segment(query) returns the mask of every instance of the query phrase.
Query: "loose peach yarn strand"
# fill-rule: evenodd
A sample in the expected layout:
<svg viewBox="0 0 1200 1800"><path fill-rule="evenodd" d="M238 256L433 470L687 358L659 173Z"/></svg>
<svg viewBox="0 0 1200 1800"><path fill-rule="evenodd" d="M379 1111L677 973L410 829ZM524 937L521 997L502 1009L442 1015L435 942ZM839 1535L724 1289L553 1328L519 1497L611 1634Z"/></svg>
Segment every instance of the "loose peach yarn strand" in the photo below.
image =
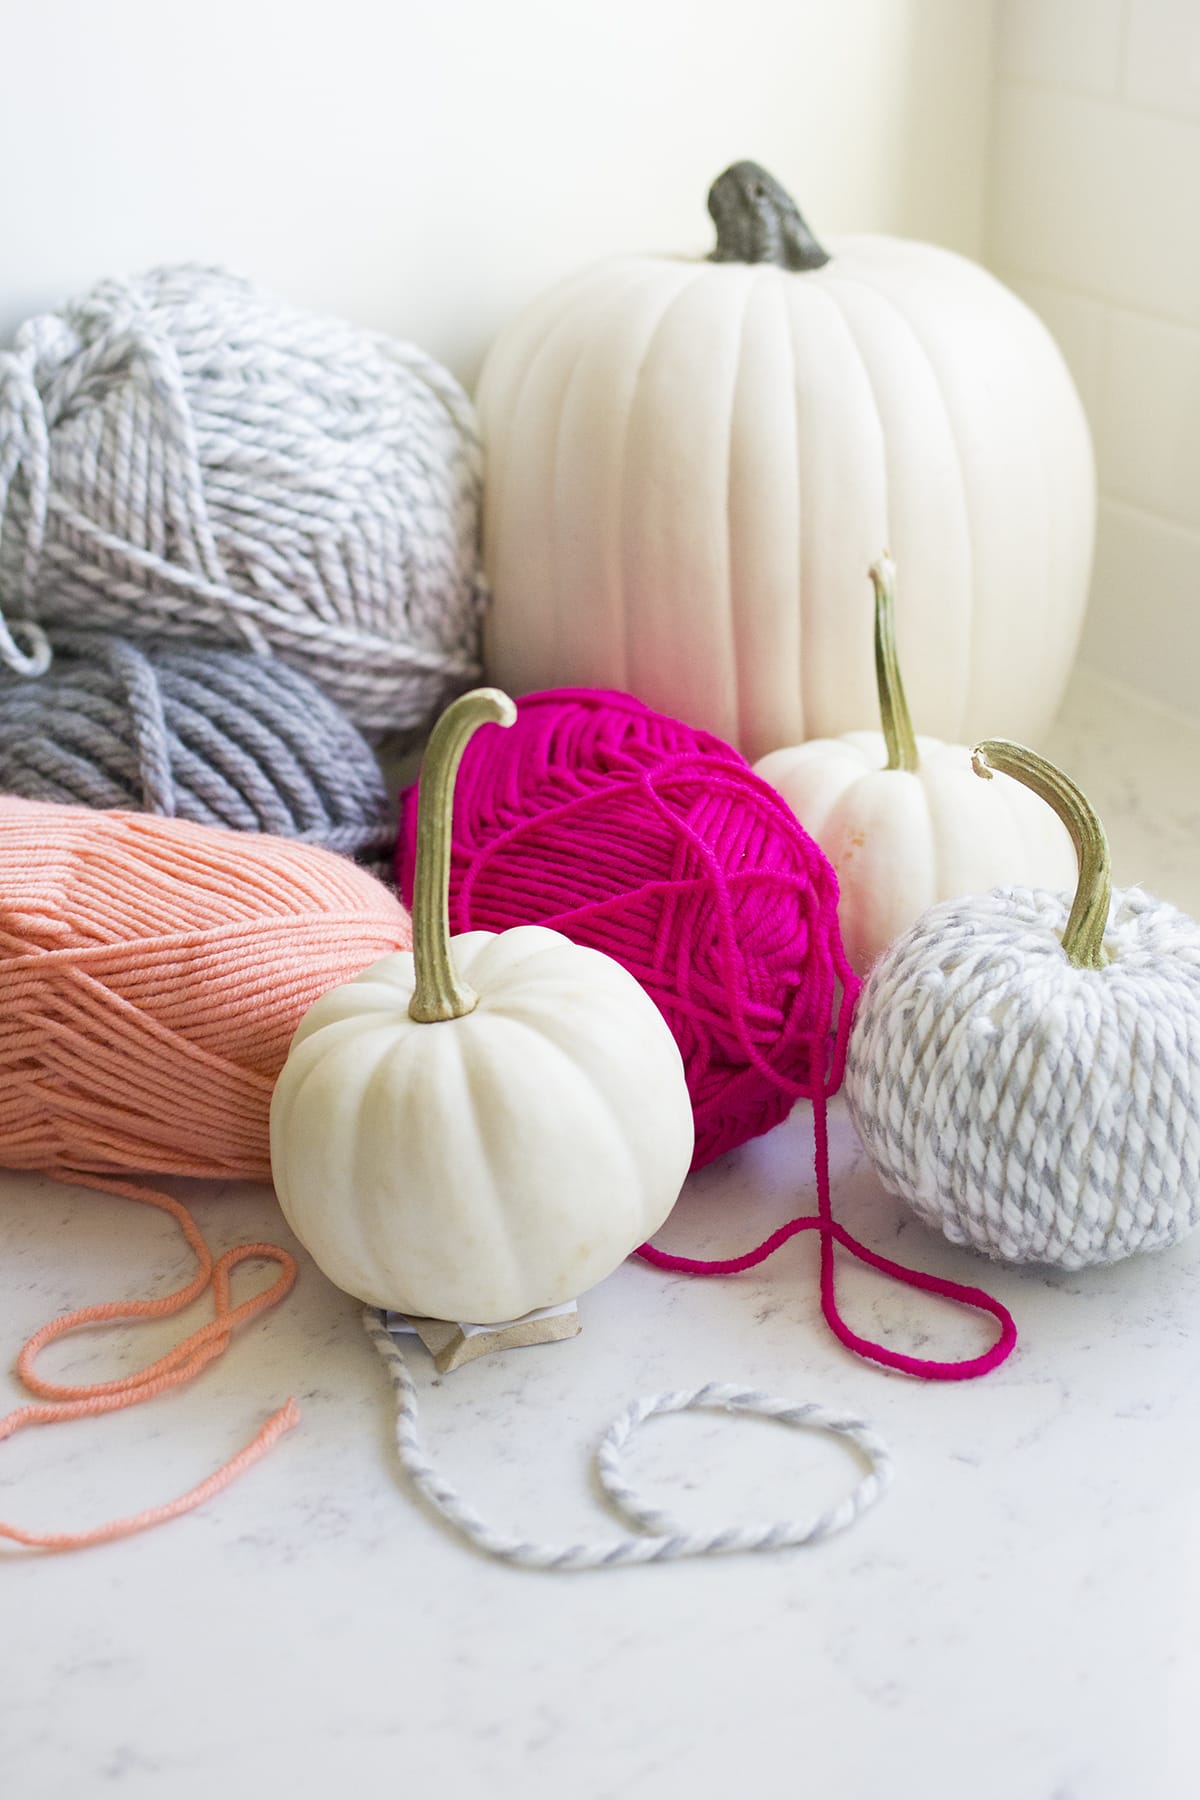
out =
<svg viewBox="0 0 1200 1800"><path fill-rule="evenodd" d="M186 1206L164 1193L111 1178L79 1174L68 1177L88 1186L157 1207L175 1219L200 1266L192 1279L175 1292L157 1299L96 1304L77 1309L41 1327L25 1344L17 1360L17 1374L38 1401L15 1409L0 1420L0 1442L29 1425L42 1425L101 1415L131 1407L187 1383L228 1348L234 1329L285 1299L298 1273L294 1258L282 1247L266 1243L241 1244L215 1259ZM39 1375L34 1365L39 1354L49 1344L83 1326L169 1316L185 1308L211 1286L215 1317L151 1364L113 1381L84 1385L56 1384ZM82 1532L36 1532L0 1520L0 1537L32 1549L59 1550L82 1548L119 1539L190 1511L221 1491L262 1457L301 1417L292 1397L269 1418L252 1440L204 1481L171 1501ZM231 1276L236 1265L257 1258L277 1263L281 1273L268 1288L237 1305L232 1305Z"/></svg>
<svg viewBox="0 0 1200 1800"><path fill-rule="evenodd" d="M176 1221L199 1266L191 1280L163 1298L91 1304L37 1330L21 1350L16 1371L34 1400L0 1419L0 1442L27 1426L69 1421L129 1408L189 1382L228 1347L235 1329L285 1299L297 1276L293 1256L273 1243L241 1244L215 1259L187 1207L164 1192L128 1178L143 1169L162 1175L269 1180L269 1108L272 1089L296 1025L317 997L411 940L407 915L380 883L342 858L270 837L229 833L183 821L3 799L0 814L0 1165L29 1168L155 1207ZM37 1373L36 1361L46 1346L78 1328L174 1315L212 1288L213 1318L152 1363L118 1379L81 1386L52 1382ZM0 1521L0 1538L34 1550L68 1550L119 1539L198 1507L258 1460L300 1417L290 1399L237 1454L199 1485L169 1502L86 1531L43 1532ZM235 1305L232 1278L241 1263L272 1261L279 1274L264 1290Z"/></svg>

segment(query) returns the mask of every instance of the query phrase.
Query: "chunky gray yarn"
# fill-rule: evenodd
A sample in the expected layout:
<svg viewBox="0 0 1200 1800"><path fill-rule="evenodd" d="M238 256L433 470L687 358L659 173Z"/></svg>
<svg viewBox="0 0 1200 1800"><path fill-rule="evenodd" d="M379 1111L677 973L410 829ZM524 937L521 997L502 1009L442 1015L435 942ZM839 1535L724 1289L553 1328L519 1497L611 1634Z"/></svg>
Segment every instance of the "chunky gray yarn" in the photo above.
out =
<svg viewBox="0 0 1200 1800"><path fill-rule="evenodd" d="M470 402L449 373L411 345L276 303L245 282L217 270L171 266L132 281L109 281L59 313L32 318L0 360L0 661L16 673L39 674L50 662L46 629L88 627L128 636L172 637L276 654L315 678L361 728L373 732L417 730L478 673L483 584L478 562L481 456Z"/></svg>
<svg viewBox="0 0 1200 1800"><path fill-rule="evenodd" d="M382 851L389 843L387 794L375 756L360 732L307 677L269 658L196 646L154 648L98 634L56 636L51 671L34 680L0 669L0 791L28 798L108 808L132 808L204 823L299 838L352 856Z"/></svg>

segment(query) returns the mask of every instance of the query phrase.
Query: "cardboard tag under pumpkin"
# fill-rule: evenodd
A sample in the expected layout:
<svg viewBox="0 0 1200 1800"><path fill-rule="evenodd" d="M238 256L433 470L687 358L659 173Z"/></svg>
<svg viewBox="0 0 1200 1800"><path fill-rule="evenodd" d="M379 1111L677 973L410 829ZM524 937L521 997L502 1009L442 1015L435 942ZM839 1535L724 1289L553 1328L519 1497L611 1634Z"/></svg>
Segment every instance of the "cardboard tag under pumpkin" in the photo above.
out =
<svg viewBox="0 0 1200 1800"><path fill-rule="evenodd" d="M514 1321L489 1324L474 1324L411 1316L395 1312L386 1313L387 1330L394 1336L417 1335L428 1350L439 1373L445 1374L482 1355L497 1351L565 1340L579 1334L581 1327L576 1300L532 1312Z"/></svg>

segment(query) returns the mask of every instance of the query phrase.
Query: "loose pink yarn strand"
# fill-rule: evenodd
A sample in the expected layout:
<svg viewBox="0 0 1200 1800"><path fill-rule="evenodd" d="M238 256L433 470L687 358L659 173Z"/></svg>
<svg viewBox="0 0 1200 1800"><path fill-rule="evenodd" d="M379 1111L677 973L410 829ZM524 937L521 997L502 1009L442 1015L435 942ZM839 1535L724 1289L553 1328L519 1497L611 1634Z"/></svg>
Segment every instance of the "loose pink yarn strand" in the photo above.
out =
<svg viewBox="0 0 1200 1800"><path fill-rule="evenodd" d="M187 1383L228 1348L235 1328L284 1300L296 1280L296 1260L279 1245L256 1243L235 1246L215 1261L189 1210L166 1193L108 1177L68 1172L69 1180L151 1205L174 1217L199 1264L196 1275L180 1289L159 1299L104 1303L77 1309L40 1328L25 1344L17 1360L17 1374L37 1400L0 1418L0 1442L26 1427L106 1414L136 1405ZM45 1346L82 1326L173 1315L212 1287L215 1317L151 1364L110 1382L78 1385L51 1382L36 1372L35 1360ZM37 1532L0 1520L0 1537L28 1548L55 1550L84 1548L128 1536L191 1511L219 1492L262 1457L301 1417L295 1401L290 1398L243 1448L205 1480L174 1500L88 1530L73 1532ZM231 1276L237 1265L256 1258L277 1262L281 1273L269 1287L237 1305L232 1305Z"/></svg>
<svg viewBox="0 0 1200 1800"><path fill-rule="evenodd" d="M693 1259L668 1253L646 1243L636 1254L658 1268L702 1276L735 1274L760 1264L801 1231L820 1231L820 1291L823 1316L836 1337L851 1351L884 1367L927 1380L963 1380L981 1377L1000 1365L1012 1351L1017 1339L1016 1324L1007 1308L986 1291L907 1267L871 1250L832 1217L828 1163L827 1105L824 1094L818 1094L813 1101L818 1213L793 1217L751 1250L733 1258L713 1260ZM970 1358L954 1361L914 1357L863 1337L848 1325L838 1307L836 1292L835 1244L840 1244L858 1260L905 1285L935 1294L992 1315L1001 1327L998 1339L987 1351Z"/></svg>
<svg viewBox="0 0 1200 1800"><path fill-rule="evenodd" d="M985 1375L1005 1361L1018 1341L1015 1321L1007 1308L984 1290L907 1267L871 1250L833 1218L829 1175L827 1095L840 1087L859 984L846 958L836 926L836 902L826 896L821 907L821 921L843 989L831 1061L824 1085L814 1092L814 1154L818 1207L816 1215L801 1215L783 1224L752 1250L730 1259L704 1260L675 1256L646 1243L636 1254L656 1267L705 1277L738 1273L760 1264L800 1232L820 1231L820 1291L823 1316L838 1340L851 1351L882 1366L926 1380L967 1380ZM996 1343L975 1357L954 1361L914 1357L863 1337L852 1329L841 1314L836 1295L836 1243L862 1263L907 1286L932 1293L991 1315L1001 1325Z"/></svg>

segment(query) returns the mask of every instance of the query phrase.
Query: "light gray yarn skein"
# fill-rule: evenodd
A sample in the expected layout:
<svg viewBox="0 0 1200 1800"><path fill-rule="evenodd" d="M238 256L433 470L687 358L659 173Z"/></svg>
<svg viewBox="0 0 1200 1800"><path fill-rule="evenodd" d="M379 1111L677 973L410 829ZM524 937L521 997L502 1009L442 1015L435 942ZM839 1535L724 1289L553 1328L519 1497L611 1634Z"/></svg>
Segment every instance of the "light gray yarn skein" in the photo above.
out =
<svg viewBox="0 0 1200 1800"><path fill-rule="evenodd" d="M362 735L309 679L283 664L249 654L184 645L156 649L99 633L56 636L51 672L33 681L0 669L0 791L26 798L109 808L132 808L203 823L293 837L353 856L389 848L388 797L376 758Z"/></svg>
<svg viewBox="0 0 1200 1800"><path fill-rule="evenodd" d="M0 361L0 661L17 674L41 674L50 662L46 630L96 627L123 636L166 636L278 655L317 680L363 730L416 731L479 673L479 637L484 589L478 558L481 456L471 403L450 374L413 346L281 304L218 270L172 266L128 282L108 281L61 312L28 320Z"/></svg>

